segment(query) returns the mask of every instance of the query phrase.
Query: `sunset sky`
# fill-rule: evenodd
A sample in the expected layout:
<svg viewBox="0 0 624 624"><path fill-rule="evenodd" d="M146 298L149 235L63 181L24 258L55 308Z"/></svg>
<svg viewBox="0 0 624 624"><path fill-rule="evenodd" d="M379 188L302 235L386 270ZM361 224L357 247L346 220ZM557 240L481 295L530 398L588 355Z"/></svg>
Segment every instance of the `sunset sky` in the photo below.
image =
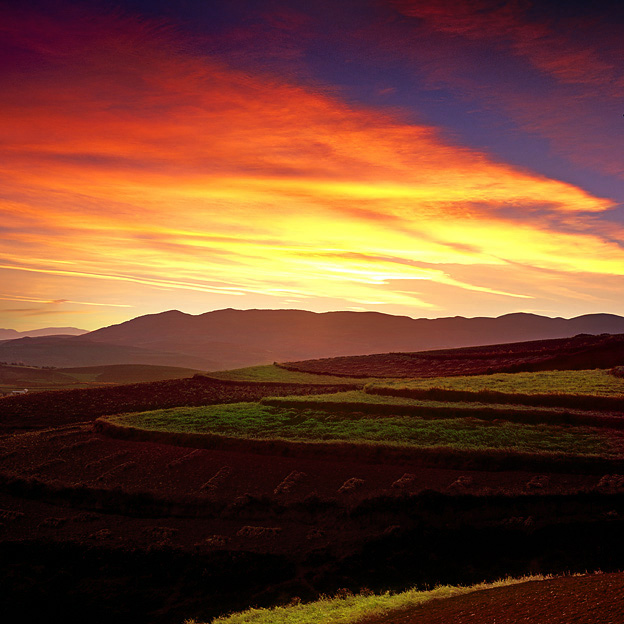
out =
<svg viewBox="0 0 624 624"><path fill-rule="evenodd" d="M520 311L567 317L599 312L624 314L624 12L622 2L572 2L463 0L124 0L117 2L4 2L0 9L0 231L0 327L20 329L68 325L92 329L148 313L177 309L194 314L222 308L292 308L314 310L372 310L415 317L493 316Z"/></svg>

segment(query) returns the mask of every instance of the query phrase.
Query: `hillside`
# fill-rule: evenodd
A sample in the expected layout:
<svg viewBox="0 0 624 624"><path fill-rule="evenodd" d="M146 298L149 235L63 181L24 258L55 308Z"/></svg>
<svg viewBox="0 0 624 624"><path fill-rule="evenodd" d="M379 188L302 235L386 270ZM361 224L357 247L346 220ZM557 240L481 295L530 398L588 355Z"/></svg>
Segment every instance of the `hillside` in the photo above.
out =
<svg viewBox="0 0 624 624"><path fill-rule="evenodd" d="M464 318L416 319L373 312L339 312L317 313L300 310L242 310L224 309L194 316L174 310L140 317L76 337L27 338L0 344L0 361L19 361L35 365L76 366L134 363L180 366L214 371L275 362L392 352L408 352L570 337L579 334L624 333L624 317L604 314L581 316L573 319L553 318L521 313L492 318Z"/></svg>
<svg viewBox="0 0 624 624"><path fill-rule="evenodd" d="M193 316L175 310L141 317L89 333L82 339L168 351L203 354L208 344L218 351L233 346L263 353L270 360L272 356L295 357L300 353L309 353L309 357L325 355L352 355L398 350L424 350L569 337L578 334L624 333L624 318L613 315L585 315L573 319L553 318L521 313L505 315L497 318L464 318L416 319L373 312L339 312L317 313L300 310L240 310L226 309Z"/></svg>
<svg viewBox="0 0 624 624"><path fill-rule="evenodd" d="M281 361L345 355L371 354L392 351L413 351L569 337L578 334L624 333L624 318L612 315L586 315L574 319L550 318L528 314L507 315L497 318L468 318L415 319L372 312L340 312L318 313L299 310L238 310L226 309L194 316L175 311L140 317L124 323L97 330L79 339L208 357L220 363L219 368L230 368Z"/></svg>
<svg viewBox="0 0 624 624"><path fill-rule="evenodd" d="M596 336L585 334L580 334L571 338L510 343L453 349L338 357L289 362L279 365L286 370L312 374L357 377L406 377L427 378L460 375L480 375L498 372L541 371L550 370L574 370L615 367L624 364L624 334L605 334Z"/></svg>

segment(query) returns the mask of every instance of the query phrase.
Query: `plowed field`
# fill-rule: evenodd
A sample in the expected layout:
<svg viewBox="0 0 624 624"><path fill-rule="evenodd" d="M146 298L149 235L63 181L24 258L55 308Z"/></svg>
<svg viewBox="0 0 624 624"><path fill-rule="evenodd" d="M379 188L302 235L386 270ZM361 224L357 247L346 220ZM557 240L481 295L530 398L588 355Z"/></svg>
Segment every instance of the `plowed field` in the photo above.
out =
<svg viewBox="0 0 624 624"><path fill-rule="evenodd" d="M536 581L480 591L447 599L432 601L403 613L394 613L388 616L363 620L361 624L521 624L529 622L537 624L619 624L624 621L624 574L600 574L578 577L566 577L543 581Z"/></svg>

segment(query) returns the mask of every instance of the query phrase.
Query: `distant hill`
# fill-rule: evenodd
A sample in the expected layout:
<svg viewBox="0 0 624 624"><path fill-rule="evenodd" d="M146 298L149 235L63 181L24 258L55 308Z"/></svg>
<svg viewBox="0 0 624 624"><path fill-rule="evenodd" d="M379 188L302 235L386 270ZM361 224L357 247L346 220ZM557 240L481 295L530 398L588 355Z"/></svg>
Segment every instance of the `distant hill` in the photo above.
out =
<svg viewBox="0 0 624 624"><path fill-rule="evenodd" d="M52 335L69 335L76 336L88 333L89 331L72 327L48 327L50 328L45 328L20 332L13 329L0 328L0 340L9 340L27 337L38 337Z"/></svg>
<svg viewBox="0 0 624 624"><path fill-rule="evenodd" d="M239 310L225 309L194 316L174 311L140 317L124 323L96 330L78 339L169 352L189 354L217 361L222 369L282 361L397 351L412 351L569 337L578 334L624 333L624 317L603 314L582 316L574 319L551 318L530 314L511 314L496 318L468 318L415 319L372 312L339 312L319 313L297 310Z"/></svg>
<svg viewBox="0 0 624 624"><path fill-rule="evenodd" d="M57 369L57 372L80 379L85 379L98 383L130 384L135 383L163 381L165 380L189 378L204 371L195 369L167 366L136 364L122 364L114 365L70 368Z"/></svg>
<svg viewBox="0 0 624 624"><path fill-rule="evenodd" d="M3 387L8 386L15 389L25 387L30 389L42 386L70 385L76 383L76 379L56 370L45 369L16 366L0 365L0 392Z"/></svg>
<svg viewBox="0 0 624 624"><path fill-rule="evenodd" d="M240 310L225 309L192 316L175 310L141 317L75 337L28 338L0 344L0 360L16 360L38 365L83 366L106 364L142 363L212 370L222 370L267 363L341 356L394 352L408 352L570 337L579 334L624 333L624 317L606 314L585 315L571 319L553 318L524 313L510 314L499 317L416 319L373 312L339 312L317 313L299 310Z"/></svg>
<svg viewBox="0 0 624 624"><path fill-rule="evenodd" d="M215 370L219 364L213 360L190 354L175 354L151 350L138 347L81 340L81 337L63 336L47 336L38 338L25 338L0 342L0 362L12 363L16 362L36 366L72 367L126 364L147 364L163 366L177 366L202 370Z"/></svg>
<svg viewBox="0 0 624 624"><path fill-rule="evenodd" d="M174 379L188 378L203 371L186 368L137 364L128 364L54 369L6 365L0 364L0 393L16 389L26 388L33 390L82 387L91 385L114 384L127 384L143 382L153 382Z"/></svg>

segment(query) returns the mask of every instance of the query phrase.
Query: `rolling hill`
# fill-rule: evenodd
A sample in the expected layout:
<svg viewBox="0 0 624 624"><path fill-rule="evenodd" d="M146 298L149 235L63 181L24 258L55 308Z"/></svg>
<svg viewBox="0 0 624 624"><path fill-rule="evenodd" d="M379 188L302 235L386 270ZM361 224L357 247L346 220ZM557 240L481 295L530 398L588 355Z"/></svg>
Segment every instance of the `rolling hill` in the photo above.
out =
<svg viewBox="0 0 624 624"><path fill-rule="evenodd" d="M128 384L189 378L203 371L195 369L169 366L134 364L122 364L116 365L82 367L58 369L60 373L71 376L77 379L84 379L97 383Z"/></svg>
<svg viewBox="0 0 624 624"><path fill-rule="evenodd" d="M173 379L189 378L201 371L195 369L165 366L137 364L130 364L52 369L23 366L5 365L0 364L0 394L14 390L26 388L31 391L69 388L115 384L129 384L143 382L154 382Z"/></svg>
<svg viewBox="0 0 624 624"><path fill-rule="evenodd" d="M163 366L178 366L203 370L215 369L219 364L213 360L191 354L169 353L128 345L94 342L71 336L48 336L39 338L25 338L0 342L0 360L8 363L17 362L27 365L65 367L95 366L119 364L147 364Z"/></svg>
<svg viewBox="0 0 624 624"><path fill-rule="evenodd" d="M505 315L497 318L464 318L416 319L373 312L339 312L317 313L300 310L242 310L224 309L193 316L174 310L140 317L75 337L24 338L0 344L0 361L21 361L32 365L87 366L107 364L141 363L215 370L228 369L274 362L393 352L408 352L570 337L579 334L624 333L624 317L606 314L585 315L571 319L554 318L522 313Z"/></svg>
<svg viewBox="0 0 624 624"><path fill-rule="evenodd" d="M570 338L518 342L484 346L414 352L397 352L367 355L313 359L278 364L284 369L301 373L355 377L402 377L426 378L462 375L479 375L504 372L527 372L531 371L601 369L624 366L624 334L603 334L599 335L579 334Z"/></svg>

